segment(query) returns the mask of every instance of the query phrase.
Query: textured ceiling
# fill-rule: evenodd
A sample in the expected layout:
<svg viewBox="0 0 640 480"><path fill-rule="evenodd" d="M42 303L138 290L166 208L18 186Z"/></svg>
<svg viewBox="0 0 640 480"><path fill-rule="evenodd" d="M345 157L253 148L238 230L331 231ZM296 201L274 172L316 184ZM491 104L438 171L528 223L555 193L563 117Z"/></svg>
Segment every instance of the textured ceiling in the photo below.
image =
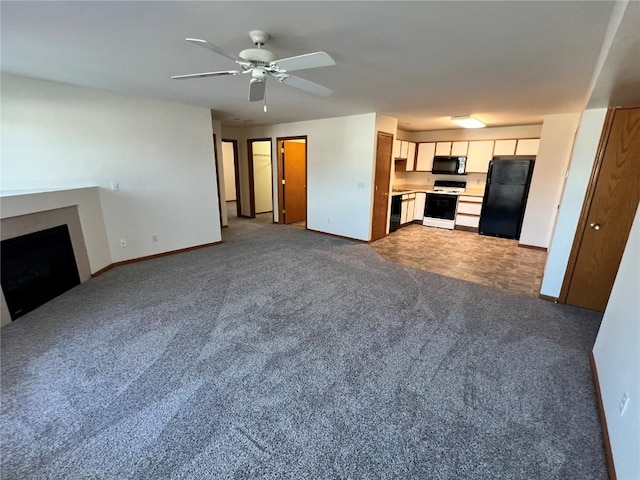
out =
<svg viewBox="0 0 640 480"><path fill-rule="evenodd" d="M583 106L613 6L610 1L510 2L264 2L1 2L1 69L7 72L139 96L146 96L211 108L226 125L280 123L377 111L399 118L403 130L451 129L448 116L474 114L491 126L541 123L544 114L576 112ZM273 82L267 85L268 114L263 113L261 104L247 102L248 78L244 76L174 81L170 75L235 68L234 62L184 41L185 37L205 38L233 54L251 46L247 31L260 28L273 36L266 46L283 57L324 50L336 60L336 66L299 72L299 76L332 88L335 94L325 99Z"/></svg>

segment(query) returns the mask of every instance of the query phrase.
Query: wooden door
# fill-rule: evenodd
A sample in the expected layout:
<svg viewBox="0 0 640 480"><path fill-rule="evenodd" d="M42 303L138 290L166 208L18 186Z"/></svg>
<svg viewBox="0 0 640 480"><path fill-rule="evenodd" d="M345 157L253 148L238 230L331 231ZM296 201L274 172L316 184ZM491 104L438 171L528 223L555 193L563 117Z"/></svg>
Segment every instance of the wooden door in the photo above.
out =
<svg viewBox="0 0 640 480"><path fill-rule="evenodd" d="M376 159L374 188L374 196L372 226L371 240L376 240L385 236L387 229L388 199L390 184L391 156L393 147L393 135L379 131L377 137Z"/></svg>
<svg viewBox="0 0 640 480"><path fill-rule="evenodd" d="M565 297L567 303L598 311L604 311L612 288L640 198L640 108L613 110L608 116L592 175L592 183L586 197L578 230L571 255L560 298Z"/></svg>
<svg viewBox="0 0 640 480"><path fill-rule="evenodd" d="M306 142L294 141L284 141L283 166L283 174L284 186L283 191L284 219L284 223L288 224L306 220L307 199L306 190Z"/></svg>

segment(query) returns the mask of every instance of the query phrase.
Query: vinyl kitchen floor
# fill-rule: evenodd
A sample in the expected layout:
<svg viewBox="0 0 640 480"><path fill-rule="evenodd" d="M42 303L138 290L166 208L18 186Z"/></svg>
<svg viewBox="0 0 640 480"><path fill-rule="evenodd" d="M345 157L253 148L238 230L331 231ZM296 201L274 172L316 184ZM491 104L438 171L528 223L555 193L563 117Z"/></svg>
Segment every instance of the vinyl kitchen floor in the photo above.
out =
<svg viewBox="0 0 640 480"><path fill-rule="evenodd" d="M514 240L483 236L476 233L457 230L448 230L413 224L402 228L369 245L386 260L439 274L537 297L540 289L547 253L540 250L518 247L518 242Z"/></svg>

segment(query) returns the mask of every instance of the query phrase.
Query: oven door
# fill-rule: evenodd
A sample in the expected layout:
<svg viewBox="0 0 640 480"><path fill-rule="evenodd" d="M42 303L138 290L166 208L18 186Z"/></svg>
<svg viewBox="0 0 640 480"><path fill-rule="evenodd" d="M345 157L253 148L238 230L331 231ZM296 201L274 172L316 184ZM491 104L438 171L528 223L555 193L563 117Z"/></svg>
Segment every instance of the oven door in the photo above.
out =
<svg viewBox="0 0 640 480"><path fill-rule="evenodd" d="M425 212L424 216L430 218L435 218L454 221L458 196L453 194L427 193L426 198Z"/></svg>

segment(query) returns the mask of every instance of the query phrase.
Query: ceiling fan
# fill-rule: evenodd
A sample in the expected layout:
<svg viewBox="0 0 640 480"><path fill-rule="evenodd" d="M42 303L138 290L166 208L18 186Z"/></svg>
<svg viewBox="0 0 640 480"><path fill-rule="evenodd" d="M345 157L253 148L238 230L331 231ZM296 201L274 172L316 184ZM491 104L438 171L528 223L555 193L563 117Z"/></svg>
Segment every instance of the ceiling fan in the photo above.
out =
<svg viewBox="0 0 640 480"><path fill-rule="evenodd" d="M184 79L231 75L250 75L249 101L260 101L265 99L265 87L268 76L274 77L278 82L321 96L326 97L334 93L331 89L305 79L291 75L289 72L301 70L335 65L333 58L325 52L320 51L281 59L273 52L262 47L269 37L267 33L257 30L248 33L256 48L245 49L236 55L225 52L217 46L205 40L193 38L185 38L188 42L205 48L234 61L240 66L241 70L218 71L172 76L172 79Z"/></svg>

